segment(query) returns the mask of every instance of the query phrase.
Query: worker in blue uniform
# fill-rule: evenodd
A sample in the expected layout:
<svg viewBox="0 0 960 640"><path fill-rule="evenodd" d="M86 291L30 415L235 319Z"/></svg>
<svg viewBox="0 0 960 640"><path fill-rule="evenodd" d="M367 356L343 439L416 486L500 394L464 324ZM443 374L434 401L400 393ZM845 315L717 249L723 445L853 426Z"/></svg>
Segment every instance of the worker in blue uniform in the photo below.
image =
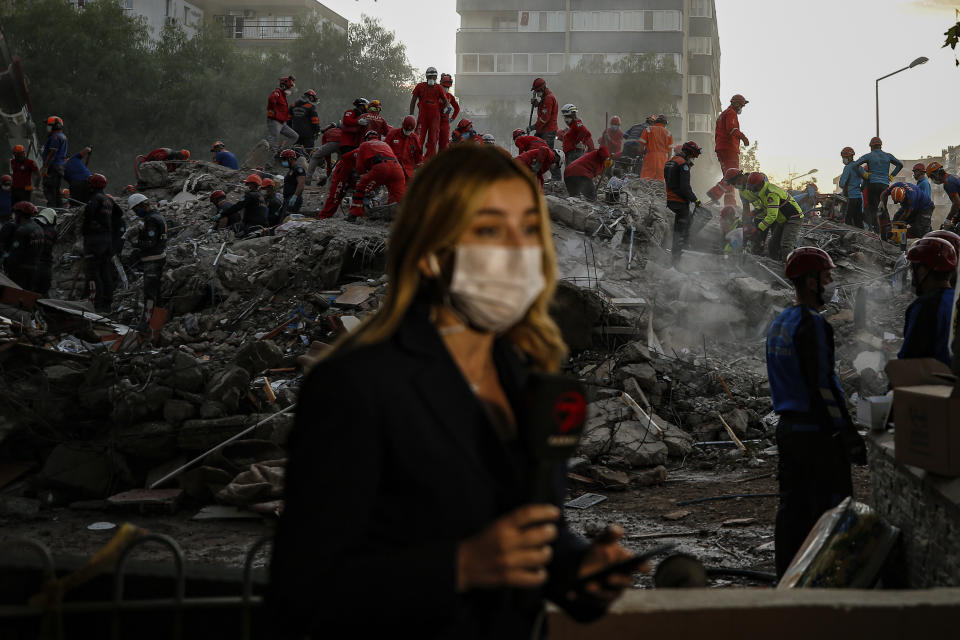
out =
<svg viewBox="0 0 960 640"><path fill-rule="evenodd" d="M796 303L783 311L769 327L766 343L767 369L774 409L779 415L776 437L779 455L778 469L780 501L775 524L775 559L777 576L782 577L811 529L822 514L853 494L850 463L866 464L866 455L864 442L853 425L835 369L833 328L820 314L827 299L826 288L832 281L831 270L836 267L827 252L815 247L798 247L786 259L785 274L795 287Z"/></svg>
<svg viewBox="0 0 960 640"><path fill-rule="evenodd" d="M939 237L923 237L907 253L907 259L910 264L913 285L918 297L907 309L905 316L904 340L897 358L935 358L950 367L951 363L949 347L952 331L951 326L954 292L950 285L950 277L957 267L957 254L950 242Z"/></svg>
<svg viewBox="0 0 960 640"><path fill-rule="evenodd" d="M865 220L872 229L877 230L882 238L886 239L889 233L890 221L886 213L879 209L880 201L880 194L888 187L892 177L896 176L903 167L903 163L890 153L882 150L882 140L878 137L873 137L869 143L871 151L854 161L856 166L866 165L865 180L863 195Z"/></svg>
<svg viewBox="0 0 960 640"><path fill-rule="evenodd" d="M894 182L881 195L881 206L885 211L887 207L887 198L891 196L895 204L900 204L900 209L894 214L893 221L907 224L907 238L921 238L931 230L931 221L935 208L933 200L922 192L919 186L904 182Z"/></svg>

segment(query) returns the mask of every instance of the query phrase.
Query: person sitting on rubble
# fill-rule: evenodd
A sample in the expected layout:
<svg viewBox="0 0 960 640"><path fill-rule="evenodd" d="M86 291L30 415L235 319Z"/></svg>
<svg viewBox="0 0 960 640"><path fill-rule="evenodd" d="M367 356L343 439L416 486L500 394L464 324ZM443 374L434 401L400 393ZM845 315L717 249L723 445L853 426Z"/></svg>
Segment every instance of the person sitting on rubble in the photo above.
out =
<svg viewBox="0 0 960 640"><path fill-rule="evenodd" d="M37 267L33 290L44 298L48 297L49 291L52 284L54 263L53 250L59 236L56 221L56 211L51 208L44 208L35 216L34 220L40 227L43 233L43 242Z"/></svg>
<svg viewBox="0 0 960 640"><path fill-rule="evenodd" d="M357 179L356 169L359 149L355 149L342 155L332 171L329 192L323 207L317 214L317 219L327 219L333 217L349 190L354 189Z"/></svg>
<svg viewBox="0 0 960 640"><path fill-rule="evenodd" d="M37 212L37 207L28 201L22 201L13 206L14 223L15 227L9 235L9 241L3 248L3 265L8 276L18 285L25 290L34 291L37 270L43 247L44 237L42 229L33 219Z"/></svg>
<svg viewBox="0 0 960 640"><path fill-rule="evenodd" d="M166 222L160 213L154 209L145 195L136 192L128 198L128 206L137 215L141 224L134 252L143 269L143 285L144 301L143 314L138 327L141 332L147 331L155 309L160 307L163 268L165 264L165 256L167 226Z"/></svg>
<svg viewBox="0 0 960 640"><path fill-rule="evenodd" d="M752 234L754 253L761 253L769 232L768 256L775 260L781 260L793 250L802 224L802 209L793 197L785 190L769 181L765 173L753 172L747 178L745 191L749 193L756 215L756 232Z"/></svg>
<svg viewBox="0 0 960 640"><path fill-rule="evenodd" d="M364 217L372 196L381 185L388 189L388 204L399 203L403 197L406 189L406 179L403 170L390 145L380 139L378 132L368 131L365 140L358 149L356 172L359 178L355 188L355 193L349 213L355 218Z"/></svg>
<svg viewBox="0 0 960 640"><path fill-rule="evenodd" d="M931 230L931 221L935 206L931 198L927 196L915 185L903 182L897 182L890 185L880 196L882 209L887 210L887 199L892 198L893 202L900 205L899 210L894 214L893 222L902 222L908 225L907 238L921 238Z"/></svg>
<svg viewBox="0 0 960 640"><path fill-rule="evenodd" d="M242 212L242 216L239 222L230 224L237 235L242 236L258 228L267 228L267 207L264 200L264 194L260 190L262 183L261 177L255 173L248 176L244 183L249 189L238 202L219 211L220 218L226 217L229 221L234 215Z"/></svg>
<svg viewBox="0 0 960 640"><path fill-rule="evenodd" d="M182 165L190 160L191 155L189 150L183 149L178 151L168 148L157 148L145 155L137 156L135 163L135 172L139 177L139 169L140 165L146 162L164 162L169 173L176 171Z"/></svg>
<svg viewBox="0 0 960 640"><path fill-rule="evenodd" d="M362 326L342 336L312 369L301 387L285 479L285 507L275 535L267 604L275 637L387 637L400 628L413 628L423 638L538 638L547 598L581 622L598 618L633 580L621 572L578 589L576 581L632 556L619 543L624 531L611 525L591 544L569 530L558 508L565 493L566 464L550 463L544 489L536 493L532 482L535 460L523 437L535 424L525 417L532 408L525 399L526 382L533 374L558 372L567 350L548 310L558 275L547 206L532 175L498 150L479 145L459 145L444 151L445 162L428 162L414 178L388 240L386 298ZM319 500L318 496L347 475L355 480ZM377 616L369 615L371 601L377 603Z"/></svg>
<svg viewBox="0 0 960 640"><path fill-rule="evenodd" d="M224 142L220 141L215 141L211 147L211 153L214 153L213 163L234 170L240 170L239 161L233 153L227 150Z"/></svg>
<svg viewBox="0 0 960 640"><path fill-rule="evenodd" d="M275 182L269 178L263 178L261 184L261 190L264 195L265 202L267 209L268 226L273 227L279 224L283 219L283 210L284 202L282 197L277 193Z"/></svg>
<svg viewBox="0 0 960 640"><path fill-rule="evenodd" d="M283 181L284 214L299 213L303 203L303 192L306 185L306 171L297 161L297 155L295 151L288 149L281 152L281 165L286 171Z"/></svg>
<svg viewBox="0 0 960 640"><path fill-rule="evenodd" d="M595 181L612 163L609 150L602 146L595 150L589 152L568 164L564 172L564 181L569 197L583 196L588 201L596 201L596 185Z"/></svg>
<svg viewBox="0 0 960 640"><path fill-rule="evenodd" d="M935 358L947 365L951 365L949 345L952 332L951 321L953 312L954 290L950 286L950 275L956 271L958 262L957 254L950 242L944 239L935 237L920 238L906 254L910 267L912 281L917 297L906 310L903 343L897 358Z"/></svg>
<svg viewBox="0 0 960 640"><path fill-rule="evenodd" d="M827 252L815 247L798 247L787 256L784 276L794 284L796 303L782 311L768 329L766 341L766 361L774 412L780 415L775 436L779 453L778 472L780 501L775 522L775 565L778 578L782 577L812 528L823 513L853 494L850 463L866 464L865 444L857 432L850 417L843 391L836 374L834 335L831 325L820 313L829 298L827 291L835 265Z"/></svg>

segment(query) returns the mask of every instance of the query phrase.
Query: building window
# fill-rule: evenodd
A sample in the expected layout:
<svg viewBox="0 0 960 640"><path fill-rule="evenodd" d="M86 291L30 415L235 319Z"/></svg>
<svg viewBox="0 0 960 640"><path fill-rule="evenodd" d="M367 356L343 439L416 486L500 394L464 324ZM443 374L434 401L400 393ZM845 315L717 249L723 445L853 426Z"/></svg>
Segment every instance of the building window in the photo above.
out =
<svg viewBox="0 0 960 640"><path fill-rule="evenodd" d="M525 73L529 71L529 54L513 54L513 64L514 72L519 73Z"/></svg>
<svg viewBox="0 0 960 640"><path fill-rule="evenodd" d="M496 72L501 73L509 73L513 71L513 54L497 54L496 59Z"/></svg>
<svg viewBox="0 0 960 640"><path fill-rule="evenodd" d="M658 55L659 60L664 63L666 67L682 74L682 55L678 53L663 53Z"/></svg>
<svg viewBox="0 0 960 640"><path fill-rule="evenodd" d="M564 11L520 11L518 21L519 25L518 30L522 32L561 32L566 30L566 17Z"/></svg>
<svg viewBox="0 0 960 640"><path fill-rule="evenodd" d="M172 0L166 0L165 7L165 17L171 17L172 13Z"/></svg>
<svg viewBox="0 0 960 640"><path fill-rule="evenodd" d="M121 6L125 10L133 10L133 0L122 0ZM77 2L78 6L82 6L84 4L84 0L78 0Z"/></svg>
<svg viewBox="0 0 960 640"><path fill-rule="evenodd" d="M621 12L620 30L625 31L680 31L682 19L681 12L673 10L657 11L632 10Z"/></svg>
<svg viewBox="0 0 960 640"><path fill-rule="evenodd" d="M681 31L681 15L680 11L653 11L653 31Z"/></svg>
<svg viewBox="0 0 960 640"><path fill-rule="evenodd" d="M712 81L710 76L700 75L690 75L688 78L688 92L691 94L712 94Z"/></svg>
<svg viewBox="0 0 960 640"><path fill-rule="evenodd" d="M459 72L466 73L476 73L478 70L478 54L461 54L460 59L460 65Z"/></svg>
<svg viewBox="0 0 960 640"><path fill-rule="evenodd" d="M712 47L713 41L711 37L692 36L688 38L689 44L689 53L696 55L713 55Z"/></svg>
<svg viewBox="0 0 960 640"><path fill-rule="evenodd" d="M494 62L495 55L491 54L478 54L478 72L483 73L492 73L495 71Z"/></svg>
<svg viewBox="0 0 960 640"><path fill-rule="evenodd" d="M548 73L561 73L564 69L564 54L560 53L551 53L549 56Z"/></svg>
<svg viewBox="0 0 960 640"><path fill-rule="evenodd" d="M535 73L548 73L548 54L530 54L530 72Z"/></svg>
<svg viewBox="0 0 960 640"><path fill-rule="evenodd" d="M690 15L691 17L702 18L712 18L712 0L691 0Z"/></svg>
<svg viewBox="0 0 960 640"><path fill-rule="evenodd" d="M571 13L571 24L570 29L576 31L620 31L620 24L621 12L617 11L575 11Z"/></svg>
<svg viewBox="0 0 960 640"><path fill-rule="evenodd" d="M714 121L712 116L707 114L700 114L690 113L688 115L689 133L712 133Z"/></svg>

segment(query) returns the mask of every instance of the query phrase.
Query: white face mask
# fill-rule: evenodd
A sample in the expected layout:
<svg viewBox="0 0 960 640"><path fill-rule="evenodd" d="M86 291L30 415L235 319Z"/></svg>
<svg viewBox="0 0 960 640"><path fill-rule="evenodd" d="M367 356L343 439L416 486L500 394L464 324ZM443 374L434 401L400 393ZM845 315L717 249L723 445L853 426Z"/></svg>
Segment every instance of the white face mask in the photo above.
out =
<svg viewBox="0 0 960 640"><path fill-rule="evenodd" d="M291 95L292 91L293 90L287 89L282 92L287 96Z"/></svg>
<svg viewBox="0 0 960 640"><path fill-rule="evenodd" d="M412 135L413 131L414 130L408 130L404 129L403 128L402 133L404 136L408 136Z"/></svg>
<svg viewBox="0 0 960 640"><path fill-rule="evenodd" d="M429 86L433 86L436 84L436 80L431 78L430 77L427 81L427 83Z"/></svg>
<svg viewBox="0 0 960 640"><path fill-rule="evenodd" d="M545 286L543 272L541 247L516 248L481 245L463 245L456 247L454 271L449 290L451 301L454 307L464 315L471 325L485 331L501 333L510 328L524 317Z"/></svg>

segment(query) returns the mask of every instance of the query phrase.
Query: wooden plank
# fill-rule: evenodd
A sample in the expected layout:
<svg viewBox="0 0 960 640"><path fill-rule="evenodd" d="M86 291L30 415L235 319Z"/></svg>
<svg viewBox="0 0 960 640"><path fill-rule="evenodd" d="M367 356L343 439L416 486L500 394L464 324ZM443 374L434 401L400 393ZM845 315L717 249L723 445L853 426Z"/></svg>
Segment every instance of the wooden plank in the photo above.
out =
<svg viewBox="0 0 960 640"><path fill-rule="evenodd" d="M359 305L369 299L376 289L373 287L362 285L351 285L346 287L345 291L334 300L333 304L339 307L354 307Z"/></svg>

